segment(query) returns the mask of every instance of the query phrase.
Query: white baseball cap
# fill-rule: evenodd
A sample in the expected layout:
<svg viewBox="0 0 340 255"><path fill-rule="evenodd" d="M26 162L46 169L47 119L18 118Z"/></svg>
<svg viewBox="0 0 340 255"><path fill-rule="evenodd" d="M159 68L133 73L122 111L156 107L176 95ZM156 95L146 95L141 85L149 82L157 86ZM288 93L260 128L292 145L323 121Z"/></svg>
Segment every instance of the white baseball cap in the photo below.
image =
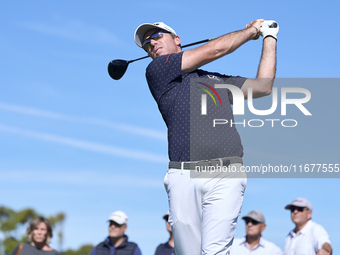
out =
<svg viewBox="0 0 340 255"><path fill-rule="evenodd" d="M290 208L294 206L299 207L305 207L309 209L310 210L312 210L312 206L311 202L304 198L300 197L298 198L296 198L292 203L287 205L286 207L285 205L285 209L292 209Z"/></svg>
<svg viewBox="0 0 340 255"><path fill-rule="evenodd" d="M245 216L241 218L245 220L248 219L252 219L258 222L265 224L265 219L262 213L263 212L261 212L257 210L255 210L251 211L247 216Z"/></svg>
<svg viewBox="0 0 340 255"><path fill-rule="evenodd" d="M109 217L108 221L113 221L121 225L123 224L127 224L128 220L128 218L126 214L124 212L120 211L116 211L112 213Z"/></svg>
<svg viewBox="0 0 340 255"><path fill-rule="evenodd" d="M166 23L161 22L157 22L155 23L145 23L140 25L136 30L134 36L135 43L140 47L142 48L143 41L145 33L150 30L153 29L157 28L165 30L175 35L177 35L175 31L170 27L165 24Z"/></svg>

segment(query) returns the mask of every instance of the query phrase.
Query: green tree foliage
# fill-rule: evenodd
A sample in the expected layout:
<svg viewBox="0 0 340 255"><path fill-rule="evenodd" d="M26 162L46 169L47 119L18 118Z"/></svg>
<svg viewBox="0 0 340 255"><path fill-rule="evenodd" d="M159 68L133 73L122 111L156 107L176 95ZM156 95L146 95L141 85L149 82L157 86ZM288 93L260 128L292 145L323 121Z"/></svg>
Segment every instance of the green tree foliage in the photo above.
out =
<svg viewBox="0 0 340 255"><path fill-rule="evenodd" d="M9 238L4 239L3 243L4 245L4 250L5 254L11 254L12 252L19 243L19 241L12 237L7 237Z"/></svg>
<svg viewBox="0 0 340 255"><path fill-rule="evenodd" d="M63 225L65 218L66 217L64 213L59 213L55 216L48 217L54 229L54 232L57 234L58 238L58 246L59 244L58 250L61 251L63 250L62 243L63 245Z"/></svg>
<svg viewBox="0 0 340 255"><path fill-rule="evenodd" d="M36 217L41 216L42 215L38 215L33 209L25 209L23 210L15 213L14 218L16 224L25 224Z"/></svg>
<svg viewBox="0 0 340 255"><path fill-rule="evenodd" d="M0 207L0 231L4 233L5 234L15 229L15 222L12 220L15 214L16 213L12 210L8 208L1 206Z"/></svg>

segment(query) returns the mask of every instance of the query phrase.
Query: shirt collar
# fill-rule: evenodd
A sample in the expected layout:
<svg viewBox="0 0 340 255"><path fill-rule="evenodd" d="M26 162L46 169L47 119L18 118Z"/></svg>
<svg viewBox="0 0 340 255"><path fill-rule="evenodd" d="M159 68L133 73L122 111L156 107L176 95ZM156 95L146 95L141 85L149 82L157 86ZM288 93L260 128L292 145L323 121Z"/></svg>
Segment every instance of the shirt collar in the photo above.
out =
<svg viewBox="0 0 340 255"><path fill-rule="evenodd" d="M111 241L111 240L110 236L108 236L105 241L107 242L110 247L114 247ZM124 234L124 239L123 243L119 246L117 247L119 247L126 243L128 239L127 235Z"/></svg>
<svg viewBox="0 0 340 255"><path fill-rule="evenodd" d="M174 248L170 246L169 242L164 243L164 246L169 249L173 249Z"/></svg>
<svg viewBox="0 0 340 255"><path fill-rule="evenodd" d="M242 237L242 242L241 240L240 245L245 245L246 241L246 237Z"/></svg>
<svg viewBox="0 0 340 255"><path fill-rule="evenodd" d="M259 244L259 246L261 246L265 247L265 243L263 238L261 237L263 236L261 236Z"/></svg>
<svg viewBox="0 0 340 255"><path fill-rule="evenodd" d="M256 248L260 246L265 247L265 242L263 241L263 237L261 236L259 243L260 244L258 244L253 248ZM240 245L244 245L245 246L248 248L249 248L249 246L247 242L246 241L246 237L243 237L241 243L240 241Z"/></svg>
<svg viewBox="0 0 340 255"><path fill-rule="evenodd" d="M311 226L311 220L308 220L308 221L304 227L299 231L301 234L304 234L309 231L309 230Z"/></svg>
<svg viewBox="0 0 340 255"><path fill-rule="evenodd" d="M293 238L294 237L298 235L302 235L306 234L309 230L309 227L310 229L312 222L311 224L311 220L308 220L308 221L304 227L298 232L296 233L294 232L295 228L292 230L291 230L290 234Z"/></svg>

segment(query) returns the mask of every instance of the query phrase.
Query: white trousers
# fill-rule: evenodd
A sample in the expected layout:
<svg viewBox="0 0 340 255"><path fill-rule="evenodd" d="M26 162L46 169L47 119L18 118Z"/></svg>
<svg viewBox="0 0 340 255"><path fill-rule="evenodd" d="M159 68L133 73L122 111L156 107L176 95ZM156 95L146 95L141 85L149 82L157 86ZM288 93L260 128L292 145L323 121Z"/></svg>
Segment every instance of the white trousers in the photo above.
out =
<svg viewBox="0 0 340 255"><path fill-rule="evenodd" d="M208 178L190 178L190 170L169 169L164 179L164 184L168 194L169 206L169 224L171 225L174 238L176 255L222 255L229 254L237 225L237 219L240 214L245 189L247 180L245 174L237 174L243 178L222 178L218 177ZM241 168L242 164L233 164L237 169Z"/></svg>

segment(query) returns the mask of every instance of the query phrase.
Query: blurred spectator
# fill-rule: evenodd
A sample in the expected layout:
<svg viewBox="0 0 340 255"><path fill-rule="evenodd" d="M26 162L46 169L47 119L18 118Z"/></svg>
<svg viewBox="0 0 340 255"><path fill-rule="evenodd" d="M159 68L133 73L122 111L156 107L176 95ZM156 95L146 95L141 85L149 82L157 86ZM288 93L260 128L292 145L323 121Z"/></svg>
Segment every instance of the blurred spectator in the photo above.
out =
<svg viewBox="0 0 340 255"><path fill-rule="evenodd" d="M128 237L125 233L127 229L128 218L124 212L120 211L114 211L110 216L108 220L109 222L109 226L108 230L110 235L102 242L95 246L90 255L141 255L141 252L139 248L136 243L130 242L128 241Z"/></svg>
<svg viewBox="0 0 340 255"><path fill-rule="evenodd" d="M172 232L171 227L168 222L169 214L169 212L163 216L163 218L166 222L166 228L170 235L170 236L169 240L165 243L159 245L156 250L155 255L175 255L174 242L174 240Z"/></svg>
<svg viewBox="0 0 340 255"><path fill-rule="evenodd" d="M287 205L285 208L291 211L291 219L295 225L295 227L287 236L285 242L284 254L287 255L299 254L310 255L332 255L332 249L330 239L328 234L324 228L320 225L316 223L311 220L312 214L312 206L311 202L304 198L296 198L292 203Z"/></svg>
<svg viewBox="0 0 340 255"><path fill-rule="evenodd" d="M253 210L246 216L241 219L245 219L246 228L245 226L246 236L242 238L235 238L233 244L232 243L231 255L246 255L250 254L257 255L281 255L282 253L281 249L273 243L268 241L262 237L262 233L266 228L265 219L262 213L257 210Z"/></svg>
<svg viewBox="0 0 340 255"><path fill-rule="evenodd" d="M59 252L55 250L49 246L50 240L53 236L52 231L52 226L49 220L45 218L41 217L37 217L31 221L27 229L26 234L28 239L28 243L21 243L13 250L12 255L59 255Z"/></svg>

